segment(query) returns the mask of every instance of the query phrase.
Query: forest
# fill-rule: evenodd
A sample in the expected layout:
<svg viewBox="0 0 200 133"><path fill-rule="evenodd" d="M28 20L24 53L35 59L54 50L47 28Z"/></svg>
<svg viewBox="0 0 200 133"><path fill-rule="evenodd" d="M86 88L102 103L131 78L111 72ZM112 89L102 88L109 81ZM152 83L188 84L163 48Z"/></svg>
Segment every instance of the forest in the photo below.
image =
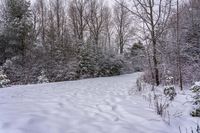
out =
<svg viewBox="0 0 200 133"><path fill-rule="evenodd" d="M0 43L0 62L1 68L8 77L12 84L20 84L39 83L38 77L45 76L50 82L72 80L87 78L110 76L139 71L145 71L145 80L157 86L164 83L166 76L173 77L174 83L179 85L182 89L184 84L190 84L200 80L200 1L196 0L190 0L186 2L173 0L163 0L153 1L137 0L130 2L123 0L117 0L112 2L97 0L51 0L47 1L43 0L37 0L33 2L25 0L1 0Z"/></svg>
<svg viewBox="0 0 200 133"><path fill-rule="evenodd" d="M199 119L200 115L200 0L0 0L0 133L200 133L200 123Z"/></svg>

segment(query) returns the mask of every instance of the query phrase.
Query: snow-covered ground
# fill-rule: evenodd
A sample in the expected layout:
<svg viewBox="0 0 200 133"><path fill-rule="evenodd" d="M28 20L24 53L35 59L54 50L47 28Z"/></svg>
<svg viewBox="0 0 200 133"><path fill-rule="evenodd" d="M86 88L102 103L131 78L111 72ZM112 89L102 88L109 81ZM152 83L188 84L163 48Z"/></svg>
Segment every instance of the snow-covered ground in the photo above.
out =
<svg viewBox="0 0 200 133"><path fill-rule="evenodd" d="M147 100L140 94L134 94L130 95L130 90L136 90L136 80L142 73L136 73L132 74L106 78L100 78L66 82L54 83L35 85L15 86L8 88L0 89L0 133L179 133L179 127L181 127L183 133L188 129L189 132L191 128L199 120L189 117L190 103L186 103L188 96L183 94L179 94L170 108L170 125L162 120L161 116L158 116L148 100Z"/></svg>

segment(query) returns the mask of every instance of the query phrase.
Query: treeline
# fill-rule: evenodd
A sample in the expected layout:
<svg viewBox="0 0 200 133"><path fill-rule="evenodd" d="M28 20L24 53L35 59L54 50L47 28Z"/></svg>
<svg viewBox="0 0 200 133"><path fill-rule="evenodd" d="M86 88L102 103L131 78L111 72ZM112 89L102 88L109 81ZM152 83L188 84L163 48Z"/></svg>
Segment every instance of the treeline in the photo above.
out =
<svg viewBox="0 0 200 133"><path fill-rule="evenodd" d="M182 90L185 84L193 83L200 80L200 0L190 0L186 1L176 0L156 0L132 0L129 6L122 4L118 1L117 3L121 5L129 11L135 17L135 21L134 25L136 28L136 34L139 39L143 42L143 46L145 46L145 54L147 67L145 67L145 79L146 81L158 86L158 85L162 84L166 85L166 82L171 81L176 85L178 84Z"/></svg>
<svg viewBox="0 0 200 133"><path fill-rule="evenodd" d="M200 0L190 0L186 2L175 0L145 0L147 1L135 0L130 1L122 0L117 0L112 4L109 5L107 1L97 0L37 0L32 4L26 0L1 0L0 43L0 65L3 67L4 71L13 84L38 83L38 77L45 77L51 82L87 78L116 75L136 71L145 71L145 80L155 85L165 84L167 78L173 79L174 84L179 84L182 89L184 84L195 82L200 80Z"/></svg>
<svg viewBox="0 0 200 133"><path fill-rule="evenodd" d="M40 76L45 75L50 82L59 81L72 80L84 78L119 75L121 73L133 71L133 66L131 61L130 63L131 54L130 50L126 50L129 44L133 44L133 32L132 17L128 11L122 6L116 3L112 8L106 3L100 0L70 0L66 2L65 0L52 0L48 1L44 0L36 0L34 4L26 0L1 0L1 12L0 53L0 63L3 67L4 71L13 84L18 84L37 83ZM140 51L144 50L142 44L137 43L142 46L136 48L138 52L135 56L139 56ZM141 66L137 65L136 70L142 70ZM126 57L124 56L125 50L126 52Z"/></svg>

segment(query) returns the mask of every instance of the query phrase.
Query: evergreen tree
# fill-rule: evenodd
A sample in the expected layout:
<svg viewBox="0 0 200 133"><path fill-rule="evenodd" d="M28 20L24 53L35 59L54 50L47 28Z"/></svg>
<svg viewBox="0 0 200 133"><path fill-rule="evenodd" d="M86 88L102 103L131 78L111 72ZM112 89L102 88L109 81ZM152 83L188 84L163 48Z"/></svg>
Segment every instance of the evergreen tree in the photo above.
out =
<svg viewBox="0 0 200 133"><path fill-rule="evenodd" d="M139 41L140 42L135 43L130 47L125 55L128 60L130 60L133 67L134 71L142 71L144 67L145 67L143 62L145 61L145 48L143 44Z"/></svg>
<svg viewBox="0 0 200 133"><path fill-rule="evenodd" d="M29 2L25 0L5 0L4 2L5 5L3 10L4 14L3 19L3 28L4 26L3 33L6 40L6 45L7 45L5 50L6 58L10 58L16 56L20 56L24 57L25 56L27 47L30 42L28 42L30 38L30 34L32 25L31 14L30 6L30 2Z"/></svg>
<svg viewBox="0 0 200 133"><path fill-rule="evenodd" d="M191 113L192 116L195 117L200 117L200 82L196 82L194 86L192 86L191 91L192 91L194 95L193 96L193 103L194 107L192 112Z"/></svg>

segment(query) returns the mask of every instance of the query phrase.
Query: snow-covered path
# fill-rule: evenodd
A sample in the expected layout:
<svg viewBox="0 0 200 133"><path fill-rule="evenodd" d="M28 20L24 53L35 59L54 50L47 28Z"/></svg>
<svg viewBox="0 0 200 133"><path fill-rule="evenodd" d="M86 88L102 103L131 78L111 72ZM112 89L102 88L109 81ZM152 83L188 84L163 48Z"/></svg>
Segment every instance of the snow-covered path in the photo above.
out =
<svg viewBox="0 0 200 133"><path fill-rule="evenodd" d="M129 95L129 91L136 88L136 80L142 73L135 73L137 74L124 75L115 77L105 78L90 79L75 81L35 85L17 86L6 88L0 90L0 133L176 133L178 128L172 128L164 122L162 121L160 117L156 115L155 111L149 107L149 103L144 100L140 95Z"/></svg>

